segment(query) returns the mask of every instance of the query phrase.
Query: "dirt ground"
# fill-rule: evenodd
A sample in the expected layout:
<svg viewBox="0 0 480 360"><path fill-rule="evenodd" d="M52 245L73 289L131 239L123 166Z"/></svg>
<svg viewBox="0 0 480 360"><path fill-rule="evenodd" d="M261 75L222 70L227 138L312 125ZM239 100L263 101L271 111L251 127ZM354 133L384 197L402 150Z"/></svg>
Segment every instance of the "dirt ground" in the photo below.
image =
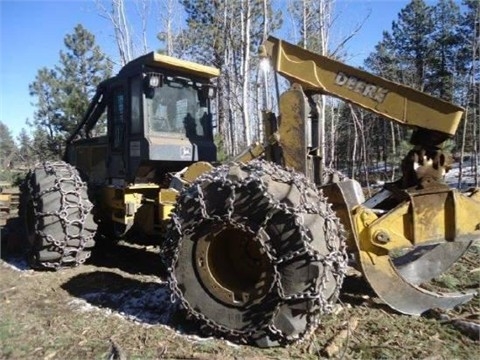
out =
<svg viewBox="0 0 480 360"><path fill-rule="evenodd" d="M471 302L447 313L432 312L429 316L415 317L397 314L382 303L370 290L362 278L350 275L345 282L341 297L335 312L326 316L318 329L309 340L284 348L260 349L248 346L240 346L218 339L199 337L194 326L186 322L170 299L157 249L121 243L107 254L95 256L88 263L77 268L53 272L39 272L29 269L24 259L8 250L3 242L0 264L0 359L269 359L315 359L319 358L352 359L480 359L480 345L478 338L480 300L478 296ZM478 288L480 281L479 260L480 244L473 245L463 260L436 282L434 286L455 289ZM470 326L470 331L465 332L461 324Z"/></svg>

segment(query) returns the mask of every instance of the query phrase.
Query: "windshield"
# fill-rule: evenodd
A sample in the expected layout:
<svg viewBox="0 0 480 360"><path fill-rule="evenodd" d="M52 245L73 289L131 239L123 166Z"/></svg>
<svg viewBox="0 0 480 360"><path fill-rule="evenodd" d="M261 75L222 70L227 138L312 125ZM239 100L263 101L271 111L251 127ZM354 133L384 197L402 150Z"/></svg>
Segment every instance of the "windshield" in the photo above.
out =
<svg viewBox="0 0 480 360"><path fill-rule="evenodd" d="M152 99L147 99L147 117L149 120L149 133L158 133L181 134L189 138L199 138L208 136L209 132L209 124L208 107L200 105L197 89L182 82L173 80L164 82L163 86L156 88Z"/></svg>

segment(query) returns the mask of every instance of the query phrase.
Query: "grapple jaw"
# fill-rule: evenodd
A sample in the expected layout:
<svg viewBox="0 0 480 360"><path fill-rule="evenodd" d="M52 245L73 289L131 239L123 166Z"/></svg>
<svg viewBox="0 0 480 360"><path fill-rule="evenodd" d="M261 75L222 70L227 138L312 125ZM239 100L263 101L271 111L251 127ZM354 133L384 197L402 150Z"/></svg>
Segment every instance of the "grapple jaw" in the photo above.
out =
<svg viewBox="0 0 480 360"><path fill-rule="evenodd" d="M449 309L466 302L473 298L475 291L451 293L439 293L426 290L421 285L445 272L459 259L476 239L480 239L480 200L475 193L468 196L446 186L419 190L400 190L393 188L384 190L375 197L354 208L351 213L352 229L351 248L355 247L358 261L364 277L378 296L393 309L406 314L419 315L433 308Z"/></svg>
<svg viewBox="0 0 480 360"><path fill-rule="evenodd" d="M381 300L397 311L405 314L414 315L420 315L426 311L436 308L445 309L450 309L456 306L467 302L473 298L476 293L475 291L448 293L432 292L419 286L430 279L421 280L421 275L416 275L412 278L403 275L401 269L396 267L394 262L388 253L381 253L364 248L359 253L362 272L364 277ZM444 273L438 269L448 267L443 264L451 265L457 261L460 256L456 253L446 258L438 258L437 260L440 264L439 268L433 273ZM428 267L428 263L424 262L422 258L414 261L418 268ZM472 242L466 242L458 247L468 247ZM447 245L448 248L449 243L437 245L440 246ZM432 272L428 277L433 276Z"/></svg>

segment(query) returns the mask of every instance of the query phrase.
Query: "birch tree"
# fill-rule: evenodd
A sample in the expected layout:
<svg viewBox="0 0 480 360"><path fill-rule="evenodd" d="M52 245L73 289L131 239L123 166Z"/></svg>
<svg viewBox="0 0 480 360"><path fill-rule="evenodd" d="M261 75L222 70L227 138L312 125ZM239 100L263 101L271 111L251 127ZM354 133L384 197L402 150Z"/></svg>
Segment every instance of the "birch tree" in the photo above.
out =
<svg viewBox="0 0 480 360"><path fill-rule="evenodd" d="M159 27L157 33L157 37L164 45L163 52L169 56L181 57L185 54L186 49L189 45L181 35L181 29L183 25L181 16L178 16L184 12L178 0L165 0L163 1L157 1L156 4L155 11L158 15L158 19Z"/></svg>
<svg viewBox="0 0 480 360"><path fill-rule="evenodd" d="M99 15L108 21L112 27L119 58L118 65L122 66L137 57L153 50L165 53L170 56L182 57L187 53L186 48L191 46L191 40L182 36L183 18L183 8L178 0L95 0ZM155 36L163 44L163 48L157 50L158 44L148 42Z"/></svg>
<svg viewBox="0 0 480 360"><path fill-rule="evenodd" d="M191 37L195 36L197 40L190 50L190 54L194 60L204 63L209 63L221 69L219 84L218 132L227 148L229 156L239 152L252 141L254 124L258 121L255 109L255 89L254 85L257 59L251 55L256 53L258 47L265 37L276 25L269 0L208 1L200 0L184 0L182 3L187 14L187 22L188 28L184 31Z"/></svg>
<svg viewBox="0 0 480 360"><path fill-rule="evenodd" d="M131 33L131 27L127 17L124 0L114 0L108 1L100 0L96 0L97 7L101 16L109 21L113 28L115 41L118 49L119 57L120 61L119 65L123 66L134 58L134 45Z"/></svg>

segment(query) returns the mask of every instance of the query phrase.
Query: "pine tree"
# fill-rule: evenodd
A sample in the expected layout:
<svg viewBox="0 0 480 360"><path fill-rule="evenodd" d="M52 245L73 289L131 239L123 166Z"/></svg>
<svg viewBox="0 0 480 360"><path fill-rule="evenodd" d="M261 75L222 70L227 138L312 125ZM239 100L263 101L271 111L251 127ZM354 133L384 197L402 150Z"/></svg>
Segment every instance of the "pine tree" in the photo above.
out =
<svg viewBox="0 0 480 360"><path fill-rule="evenodd" d="M60 105L61 109L61 114L60 121L62 125L62 130L71 133L82 118L88 107L89 101L94 95L96 90L96 86L103 80L109 77L111 73L110 65L106 57L101 51L98 45L96 45L94 35L86 30L83 26L79 24L75 28L73 33L65 36L64 43L66 51L60 51L60 64L55 67L60 79L62 92Z"/></svg>
<svg viewBox="0 0 480 360"><path fill-rule="evenodd" d="M14 157L17 152L17 148L14 140L10 130L7 125L0 121L0 164L1 170L5 170L9 168Z"/></svg>
<svg viewBox="0 0 480 360"><path fill-rule="evenodd" d="M37 98L37 107L31 125L35 128L34 139L36 143L36 149L47 158L61 157L63 150L63 143L82 118L99 82L109 76L111 71L109 62L95 43L94 35L89 32L81 25L77 25L72 34L68 34L64 40L66 51L60 51L60 63L52 69L44 68L39 70L34 82L30 84L30 94Z"/></svg>
<svg viewBox="0 0 480 360"><path fill-rule="evenodd" d="M381 134L377 137L377 141L373 145L377 150L379 156L378 161L383 161L384 166L385 180L394 180L396 175L396 167L399 163L400 147L407 137L407 130L392 122L386 123L384 118L371 114L372 122L378 123L376 134ZM395 40L390 32L384 30L382 39L375 47L375 51L370 54L364 62L367 69L374 73L387 79L401 83L403 79L403 67L400 58L399 58Z"/></svg>
<svg viewBox="0 0 480 360"><path fill-rule="evenodd" d="M46 159L59 157L62 153L58 147L62 140L62 128L59 120L60 114L60 85L57 71L43 67L38 71L34 82L29 85L30 95L37 98L36 108L33 120L34 121L27 123L35 129L35 135L34 139L35 145L35 150L38 155L43 155ZM37 137L42 139L37 142Z"/></svg>
<svg viewBox="0 0 480 360"><path fill-rule="evenodd" d="M373 73L386 78L390 80L399 82L401 79L400 65L399 60L396 55L396 51L394 42L391 33L387 31L383 31L382 40L375 46L375 50L365 59L364 63L367 69L368 69Z"/></svg>
<svg viewBox="0 0 480 360"><path fill-rule="evenodd" d="M456 87L459 80L456 76L463 65L458 56L461 45L461 38L459 34L460 18L461 20L459 6L452 0L441 0L433 7L434 23L434 31L432 35L432 56L430 62L431 71L428 75L428 83L425 91L449 101L453 100Z"/></svg>
<svg viewBox="0 0 480 360"><path fill-rule="evenodd" d="M424 0L412 0L406 7L402 9L397 20L392 23L392 36L398 59L399 57L402 74L401 82L414 87L420 90L424 90L428 71L428 65L433 55L432 42L432 35L434 30L433 15L433 9L427 5Z"/></svg>
<svg viewBox="0 0 480 360"><path fill-rule="evenodd" d="M18 154L21 161L22 165L28 168L35 164L36 160L34 149L32 145L32 140L25 129L22 128L17 138L18 144Z"/></svg>

